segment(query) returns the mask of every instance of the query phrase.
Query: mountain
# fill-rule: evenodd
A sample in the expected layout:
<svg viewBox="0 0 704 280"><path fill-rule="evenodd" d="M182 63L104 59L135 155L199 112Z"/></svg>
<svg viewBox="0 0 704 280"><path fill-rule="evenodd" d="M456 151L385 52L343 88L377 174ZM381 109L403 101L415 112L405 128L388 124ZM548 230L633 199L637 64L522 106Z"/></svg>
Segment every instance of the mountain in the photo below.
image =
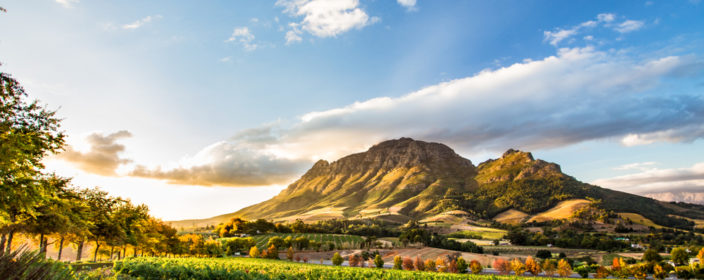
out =
<svg viewBox="0 0 704 280"><path fill-rule="evenodd" d="M414 140L409 137L378 143L364 152L350 155L333 162L319 161L299 179L272 199L242 209L236 212L206 219L174 222L174 226L183 226L215 224L233 217L241 217L247 219L292 220L300 218L309 221L338 218L356 219L375 218L405 223L408 219L421 219L444 213L455 213L475 219L490 219L508 211L526 216L540 213L567 201L601 200L601 208L621 213L637 213L661 225L680 227L690 226L691 222L683 218L704 219L704 209L690 204L661 202L650 198L603 188L581 182L562 172L559 165L534 158L530 153L511 149L504 153L501 158L486 161L475 167L471 161L460 156L446 145Z"/></svg>

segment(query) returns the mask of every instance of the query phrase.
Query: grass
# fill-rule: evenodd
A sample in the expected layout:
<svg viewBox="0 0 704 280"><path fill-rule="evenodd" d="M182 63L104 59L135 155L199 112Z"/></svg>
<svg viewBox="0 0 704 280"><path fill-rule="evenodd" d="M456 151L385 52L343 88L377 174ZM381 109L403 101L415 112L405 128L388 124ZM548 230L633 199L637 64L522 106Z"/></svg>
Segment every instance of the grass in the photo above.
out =
<svg viewBox="0 0 704 280"><path fill-rule="evenodd" d="M493 219L497 221L497 222L511 224L517 224L521 222L530 215L523 212L513 209L509 209L495 216Z"/></svg>
<svg viewBox="0 0 704 280"><path fill-rule="evenodd" d="M663 227L655 223L651 220L639 214L633 213L618 213L619 216L623 219L629 219L634 223L649 227L653 227L657 229L663 228Z"/></svg>
<svg viewBox="0 0 704 280"><path fill-rule="evenodd" d="M455 235L464 235L468 236L477 235L481 236L481 239L488 240L494 240L501 239L506 235L507 231L499 229L479 227L476 227L471 230L463 230L452 234Z"/></svg>
<svg viewBox="0 0 704 280"><path fill-rule="evenodd" d="M583 207L587 206L590 202L584 199L573 199L560 202L558 205L543 212L537 214L530 218L529 222L533 221L540 222L555 220L566 219L570 218L575 211Z"/></svg>

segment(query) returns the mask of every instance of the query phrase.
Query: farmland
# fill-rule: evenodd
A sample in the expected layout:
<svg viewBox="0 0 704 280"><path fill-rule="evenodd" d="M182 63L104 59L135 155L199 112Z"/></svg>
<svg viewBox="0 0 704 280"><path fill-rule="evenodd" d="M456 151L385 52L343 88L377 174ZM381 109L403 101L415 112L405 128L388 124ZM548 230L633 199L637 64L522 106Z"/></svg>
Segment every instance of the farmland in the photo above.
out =
<svg viewBox="0 0 704 280"><path fill-rule="evenodd" d="M304 237L310 240L322 243L327 242L332 242L335 244L335 248L346 249L359 248L359 246L364 240L362 237L354 235L338 234L303 233L272 233L268 234L251 236L256 241L256 246L260 248L265 248L269 238L277 236L283 238L291 237L293 239L300 237ZM227 240L227 238L222 238L219 240Z"/></svg>

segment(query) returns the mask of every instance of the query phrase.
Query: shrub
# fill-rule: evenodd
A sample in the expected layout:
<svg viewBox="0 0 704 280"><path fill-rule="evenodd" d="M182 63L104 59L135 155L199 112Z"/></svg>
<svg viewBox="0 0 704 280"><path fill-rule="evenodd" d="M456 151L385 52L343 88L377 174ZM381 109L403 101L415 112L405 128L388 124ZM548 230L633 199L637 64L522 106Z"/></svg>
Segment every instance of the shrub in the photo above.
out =
<svg viewBox="0 0 704 280"><path fill-rule="evenodd" d="M528 257L525 262L526 270L532 274L532 275L536 276L541 272L542 272L541 266L539 265L537 261L535 261L532 257Z"/></svg>
<svg viewBox="0 0 704 280"><path fill-rule="evenodd" d="M466 270L466 263L465 261L465 266L463 271L460 271L458 265L459 257L458 260L453 259L449 261L448 265L447 266L447 271L453 273L464 273Z"/></svg>
<svg viewBox="0 0 704 280"><path fill-rule="evenodd" d="M425 271L435 272L436 270L436 264L434 260L430 259L429 259L424 262Z"/></svg>
<svg viewBox="0 0 704 280"><path fill-rule="evenodd" d="M467 271L468 265L466 261L461 257L458 257L455 264L456 267L454 268L460 273L464 273Z"/></svg>
<svg viewBox="0 0 704 280"><path fill-rule="evenodd" d="M658 253L657 251L651 248L645 251L643 257L643 261L648 262L659 262L663 259L662 258Z"/></svg>
<svg viewBox="0 0 704 280"><path fill-rule="evenodd" d="M304 263L308 263L309 259L307 257L303 257L303 261Z"/></svg>
<svg viewBox="0 0 704 280"><path fill-rule="evenodd" d="M436 265L438 269L438 272L446 272L447 270L447 266L445 260L445 258L438 256L435 261Z"/></svg>
<svg viewBox="0 0 704 280"><path fill-rule="evenodd" d="M286 254L287 258L289 261L293 261L294 257L294 252L292 247L289 247Z"/></svg>
<svg viewBox="0 0 704 280"><path fill-rule="evenodd" d="M7 253L0 251L0 275L5 279L51 279L64 280L73 279L72 270L63 263L45 259L43 254L36 251L29 251L23 246L18 249Z"/></svg>
<svg viewBox="0 0 704 280"><path fill-rule="evenodd" d="M582 278L588 278L589 276L589 267L586 265L581 265L583 266L576 267L574 270L574 272L578 273Z"/></svg>
<svg viewBox="0 0 704 280"><path fill-rule="evenodd" d="M350 254L348 258L348 263L350 267L355 267L359 266L360 257L359 256L355 254Z"/></svg>
<svg viewBox="0 0 704 280"><path fill-rule="evenodd" d="M402 265L405 270L413 270L414 268L413 262L410 257L405 257L404 256Z"/></svg>
<svg viewBox="0 0 704 280"><path fill-rule="evenodd" d="M423 263L422 259L418 256L417 255L413 263L414 266L417 271L424 271L425 269L424 263Z"/></svg>
<svg viewBox="0 0 704 280"><path fill-rule="evenodd" d="M301 257L299 256L295 256L295 260L296 262L300 262L301 261Z"/></svg>
<svg viewBox="0 0 704 280"><path fill-rule="evenodd" d="M610 275L610 271L605 267L603 266L599 266L596 270L596 278L606 278Z"/></svg>
<svg viewBox="0 0 704 280"><path fill-rule="evenodd" d="M394 262L393 269L398 269L398 270L402 269L402 262L403 264L402 258L398 255L397 254L394 258Z"/></svg>
<svg viewBox="0 0 704 280"><path fill-rule="evenodd" d="M565 259L561 259L558 263L557 270L558 274L562 277L567 277L572 274L572 269L570 265Z"/></svg>
<svg viewBox="0 0 704 280"><path fill-rule="evenodd" d="M499 259L494 260L493 265L492 263L493 268L497 270L501 275L506 275L510 274L511 270L511 266L508 261L505 260L501 258L497 258Z"/></svg>
<svg viewBox="0 0 704 280"><path fill-rule="evenodd" d="M384 262L382 258L378 253L374 258L373 263L374 261L374 265L378 268L383 268Z"/></svg>
<svg viewBox="0 0 704 280"><path fill-rule="evenodd" d="M552 253L548 250L540 249L542 250L538 250L536 254L536 257L542 259L548 259L552 257Z"/></svg>
<svg viewBox="0 0 704 280"><path fill-rule="evenodd" d="M675 268L675 273L678 279L691 279L694 277L694 273L692 271L690 267L686 266L680 266Z"/></svg>
<svg viewBox="0 0 704 280"><path fill-rule="evenodd" d="M666 271L663 267L659 265L655 265L653 269L653 277L656 279L663 279L668 277L669 275L668 271Z"/></svg>
<svg viewBox="0 0 704 280"><path fill-rule="evenodd" d="M338 252L335 252L332 258L332 261L333 265L338 266L339 266L343 263L343 259Z"/></svg>
<svg viewBox="0 0 704 280"><path fill-rule="evenodd" d="M473 274L478 274L482 272L483 270L483 268L481 264L476 260L472 260L469 265L470 269Z"/></svg>
<svg viewBox="0 0 704 280"><path fill-rule="evenodd" d="M679 248L674 248L671 252L671 258L673 262L677 265L683 265L688 263L689 259L688 253L687 252L684 248L678 247Z"/></svg>
<svg viewBox="0 0 704 280"><path fill-rule="evenodd" d="M276 246L272 245L267 249L267 258L272 259L279 259L278 249Z"/></svg>
<svg viewBox="0 0 704 280"><path fill-rule="evenodd" d="M526 271L526 267L525 265L520 259L516 258L515 259L511 261L510 265L512 270L514 271L517 276L523 276Z"/></svg>
<svg viewBox="0 0 704 280"><path fill-rule="evenodd" d="M633 276L637 279L646 279L648 274L647 275L648 270L646 266L644 265L633 265L629 267Z"/></svg>
<svg viewBox="0 0 704 280"><path fill-rule="evenodd" d="M249 253L250 257L257 258L260 256L260 252L257 246L252 246L249 251Z"/></svg>

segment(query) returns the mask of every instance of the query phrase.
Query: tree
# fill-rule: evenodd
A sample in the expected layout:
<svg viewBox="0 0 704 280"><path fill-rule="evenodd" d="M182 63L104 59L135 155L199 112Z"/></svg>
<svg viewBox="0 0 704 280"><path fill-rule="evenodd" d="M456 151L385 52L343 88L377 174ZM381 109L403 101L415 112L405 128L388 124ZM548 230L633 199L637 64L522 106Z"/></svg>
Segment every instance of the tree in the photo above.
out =
<svg viewBox="0 0 704 280"><path fill-rule="evenodd" d="M249 252L250 257L254 258L258 258L260 254L260 252L257 246L252 246Z"/></svg>
<svg viewBox="0 0 704 280"><path fill-rule="evenodd" d="M492 263L493 268L497 270L501 275L506 275L510 274L511 270L511 266L507 260L501 258L497 258L499 259L494 260L493 265Z"/></svg>
<svg viewBox="0 0 704 280"><path fill-rule="evenodd" d="M570 265L565 259L561 259L558 263L557 270L558 274L562 277L567 277L572 274L572 269Z"/></svg>
<svg viewBox="0 0 704 280"><path fill-rule="evenodd" d="M542 265L542 269L545 273L546 276L551 277L554 275L557 268L557 266L554 260L550 259L545 259L547 260L544 260Z"/></svg>
<svg viewBox="0 0 704 280"><path fill-rule="evenodd" d="M294 252L293 247L289 247L286 254L288 260L291 261L293 260L294 256Z"/></svg>
<svg viewBox="0 0 704 280"><path fill-rule="evenodd" d="M348 257L348 263L350 267L355 267L359 266L360 259L361 259L358 255L354 254L350 254Z"/></svg>
<svg viewBox="0 0 704 280"><path fill-rule="evenodd" d="M677 265L682 265L687 264L689 260L689 256L687 252L684 248L678 247L674 248L671 252L671 258L673 262Z"/></svg>
<svg viewBox="0 0 704 280"><path fill-rule="evenodd" d="M423 266L424 266L425 271L434 272L436 271L436 264L434 260L432 259L426 259Z"/></svg>
<svg viewBox="0 0 704 280"><path fill-rule="evenodd" d="M267 258L274 259L279 259L278 249L275 245L271 245L267 250Z"/></svg>
<svg viewBox="0 0 704 280"><path fill-rule="evenodd" d="M653 276L656 279L663 279L668 277L669 275L669 273L663 269L663 267L659 265L655 265L653 269L654 269Z"/></svg>
<svg viewBox="0 0 704 280"><path fill-rule="evenodd" d="M51 195L51 191L45 188L42 160L48 155L59 152L64 144L64 134L59 131L61 121L55 116L55 112L46 109L36 101L28 102L25 90L16 80L6 73L0 73L0 144L0 194L0 226L0 230L3 234L0 240L0 249L10 252L13 237L26 221L36 215L36 206Z"/></svg>
<svg viewBox="0 0 704 280"><path fill-rule="evenodd" d="M482 272L483 270L483 268L481 264L476 260L472 260L469 265L470 269L473 274L478 274Z"/></svg>
<svg viewBox="0 0 704 280"><path fill-rule="evenodd" d="M340 266L343 262L344 261L343 259L338 252L335 252L332 258L332 261L333 265L338 266Z"/></svg>
<svg viewBox="0 0 704 280"><path fill-rule="evenodd" d="M398 270L403 269L402 266L402 262L403 264L402 258L398 255L396 255L393 260L394 260L394 262L393 269L397 269Z"/></svg>
<svg viewBox="0 0 704 280"><path fill-rule="evenodd" d="M274 236L274 237L269 238L267 245L269 247L273 246L277 248L283 247L285 243L283 238L282 238L278 236Z"/></svg>
<svg viewBox="0 0 704 280"><path fill-rule="evenodd" d="M596 269L596 273L595 277L601 279L607 278L610 274L609 270L605 267L604 266L600 266Z"/></svg>
<svg viewBox="0 0 704 280"><path fill-rule="evenodd" d="M622 261L623 260L615 256L612 261L612 270L617 271L622 269L621 263Z"/></svg>
<svg viewBox="0 0 704 280"><path fill-rule="evenodd" d="M701 248L697 255L698 260L699 258L700 263L700 265L703 261L704 263L704 247L702 248Z"/></svg>
<svg viewBox="0 0 704 280"><path fill-rule="evenodd" d="M408 257L404 257L403 259L403 263L402 265L405 270L409 270L409 271L414 269L413 259L412 261L412 259Z"/></svg>
<svg viewBox="0 0 704 280"><path fill-rule="evenodd" d="M425 270L425 266L424 263L420 257L421 256L416 256L416 257L413 262L413 264L416 270L419 271L423 271Z"/></svg>
<svg viewBox="0 0 704 280"><path fill-rule="evenodd" d="M651 248L651 249L646 250L643 255L643 261L648 262L659 262L663 259L662 258L658 253L657 251Z"/></svg>
<svg viewBox="0 0 704 280"><path fill-rule="evenodd" d="M468 265L466 261L463 257L459 256L455 262L456 264L456 268L459 273L464 273L467 271Z"/></svg>
<svg viewBox="0 0 704 280"><path fill-rule="evenodd" d="M378 254L376 254L374 258L374 263L377 268L383 268L384 262L380 255ZM395 262L396 262L395 258L394 261ZM395 264L394 267L396 266Z"/></svg>
<svg viewBox="0 0 704 280"><path fill-rule="evenodd" d="M526 266L520 259L516 258L514 258L511 262L511 268L515 273L518 276L523 276L526 271Z"/></svg>
<svg viewBox="0 0 704 280"><path fill-rule="evenodd" d="M538 274L542 272L541 266L531 257L528 257L525 262L525 264L527 271L531 273L533 276L537 276Z"/></svg>

